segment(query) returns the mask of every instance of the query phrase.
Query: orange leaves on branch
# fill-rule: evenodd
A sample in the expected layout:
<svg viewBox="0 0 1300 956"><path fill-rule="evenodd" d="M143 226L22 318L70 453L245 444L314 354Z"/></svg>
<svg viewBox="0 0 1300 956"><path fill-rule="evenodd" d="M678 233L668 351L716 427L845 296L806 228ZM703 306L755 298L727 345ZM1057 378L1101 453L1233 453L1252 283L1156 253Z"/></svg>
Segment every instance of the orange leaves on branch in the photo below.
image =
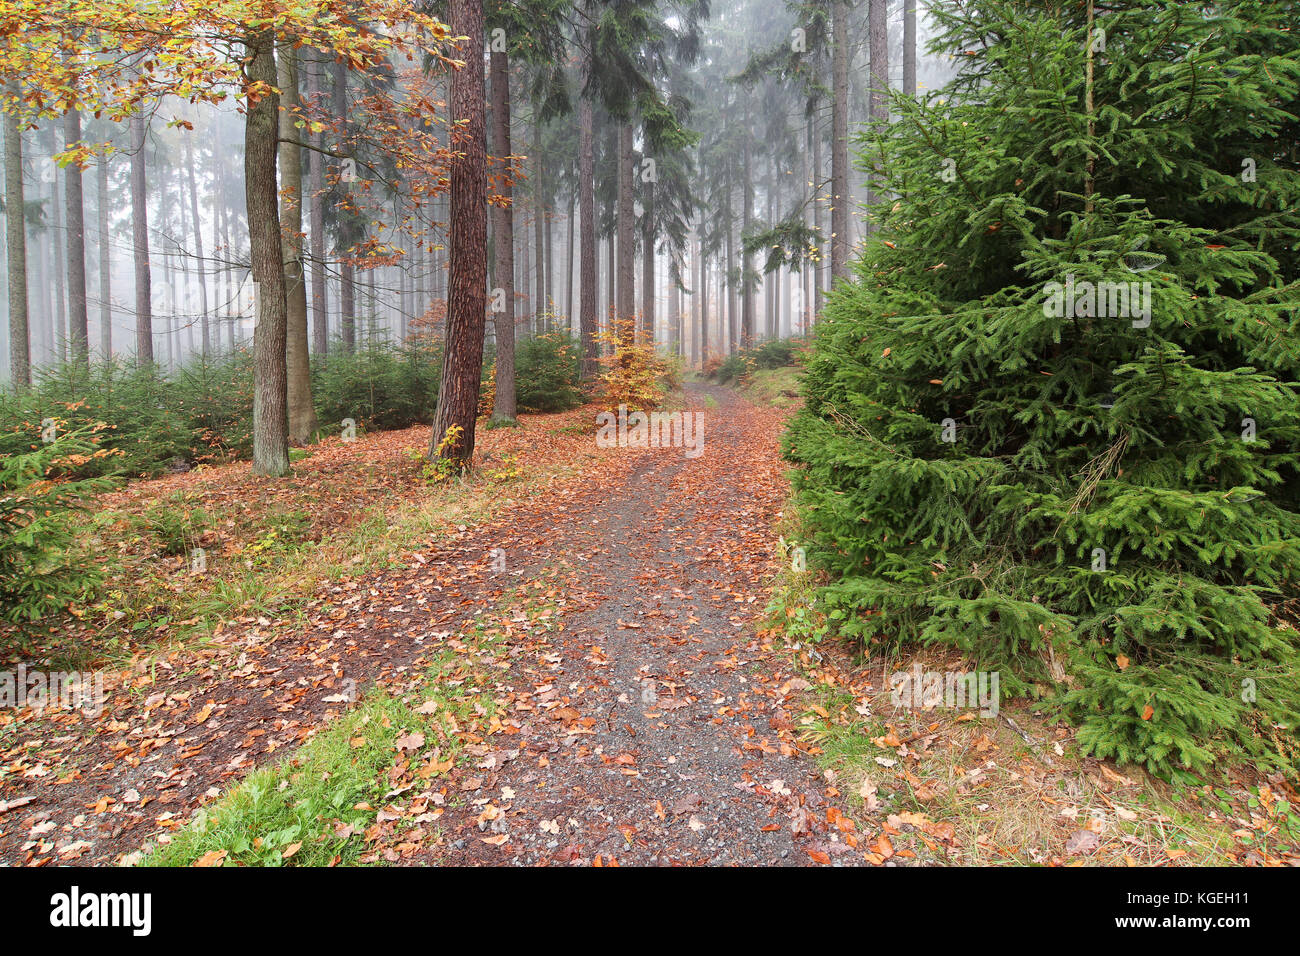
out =
<svg viewBox="0 0 1300 956"><path fill-rule="evenodd" d="M448 61L443 49L452 39L446 25L398 0L372 0L361 7L344 0L297 0L292 5L275 0L188 0L183 4L159 0L11 0L0 10L0 68L6 76L22 78L16 90L4 94L4 109L34 120L76 109L119 120L170 97L196 102L220 103L233 94L253 100L267 91L256 91L245 73L246 39L270 31L278 42L327 51L356 71L390 67L394 59Z"/></svg>

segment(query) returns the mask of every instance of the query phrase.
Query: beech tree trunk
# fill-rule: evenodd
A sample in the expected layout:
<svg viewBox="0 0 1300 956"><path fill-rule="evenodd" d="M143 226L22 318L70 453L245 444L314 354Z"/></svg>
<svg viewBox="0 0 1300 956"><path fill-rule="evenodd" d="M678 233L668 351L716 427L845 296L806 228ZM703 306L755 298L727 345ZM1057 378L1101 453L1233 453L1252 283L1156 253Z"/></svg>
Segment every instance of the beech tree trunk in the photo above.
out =
<svg viewBox="0 0 1300 956"><path fill-rule="evenodd" d="M244 40L250 60L247 69L249 79L269 90L246 108L245 137L245 183L252 275L255 286L253 449L253 472L260 475L283 476L289 474L286 347L287 343L287 314L284 252L278 206L277 151L279 102L273 33L266 29Z"/></svg>
<svg viewBox="0 0 1300 956"><path fill-rule="evenodd" d="M303 220L302 213L303 185L301 148L292 142L281 142L279 151L280 193L280 214L284 232L284 268L286 288L287 330L286 358L289 437L294 444L306 445L317 428L311 385L306 279L303 264ZM299 103L297 60L291 44L283 44L279 52L278 85L281 91L283 108L279 115L279 134L282 140L294 140L300 135L294 124Z"/></svg>
<svg viewBox="0 0 1300 956"><path fill-rule="evenodd" d="M482 0L450 0L450 25L453 36L464 36L465 65L451 76L450 120L455 124L465 124L457 131L457 155L450 170L449 275L448 309L442 373L429 457L467 466L473 454L479 393L486 309L487 257L487 189L484 73L481 56L484 45L484 13ZM449 434L454 427L461 429L454 438Z"/></svg>

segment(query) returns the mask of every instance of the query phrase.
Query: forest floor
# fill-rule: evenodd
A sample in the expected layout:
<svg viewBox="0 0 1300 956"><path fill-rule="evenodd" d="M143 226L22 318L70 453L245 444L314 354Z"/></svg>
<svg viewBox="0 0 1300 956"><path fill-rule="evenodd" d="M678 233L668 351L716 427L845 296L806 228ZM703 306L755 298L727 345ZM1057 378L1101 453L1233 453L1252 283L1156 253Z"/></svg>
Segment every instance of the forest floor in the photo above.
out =
<svg viewBox="0 0 1300 956"><path fill-rule="evenodd" d="M135 485L113 507L130 510L183 488L212 510L269 495L320 499L306 510L317 544L278 569L280 585L255 595L260 610L132 657L107 680L103 713L10 713L0 727L0 863L75 863L568 865L1042 863L1297 863L1284 782L1243 779L1189 793L1078 755L1069 729L1023 706L997 717L891 708L882 661L862 662L844 647L792 647L765 613L775 585L797 602L800 588L784 575L787 483L778 443L786 412L714 386L690 385L678 405L704 416L704 454L688 459L682 449L596 449L589 408L483 434L484 465L471 482L431 491L404 473L427 428L325 447L298 464L294 481L278 486L252 478L244 465ZM257 572L247 544L209 540L229 568ZM360 565L345 557L361 535L368 550Z"/></svg>

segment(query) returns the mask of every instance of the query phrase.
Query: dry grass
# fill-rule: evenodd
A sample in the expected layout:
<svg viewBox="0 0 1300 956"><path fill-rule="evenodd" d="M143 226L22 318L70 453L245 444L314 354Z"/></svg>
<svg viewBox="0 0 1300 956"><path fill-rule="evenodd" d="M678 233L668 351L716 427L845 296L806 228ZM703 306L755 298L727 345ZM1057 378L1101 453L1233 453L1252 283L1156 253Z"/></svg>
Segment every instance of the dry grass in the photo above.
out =
<svg viewBox="0 0 1300 956"><path fill-rule="evenodd" d="M913 659L864 665L823 647L821 661L802 650L804 668L812 681L801 720L803 734L837 788L846 795L860 833L885 835L884 852L877 836L869 837L868 860L918 864L995 865L1215 865L1300 863L1300 821L1290 809L1295 797L1285 780L1257 778L1248 768L1226 773L1223 780L1192 788L1175 788L1138 768L1117 766L1079 754L1071 729L1028 704L1003 705L997 717L984 717L971 710L898 707L892 699L887 674L912 667ZM931 654L916 659L926 671L968 671L962 659Z"/></svg>
<svg viewBox="0 0 1300 956"><path fill-rule="evenodd" d="M422 457L431 436L427 427L359 435L350 443L333 437L296 454L293 476L282 479L255 477L246 461L136 482L102 497L84 540L90 552L113 569L94 606L76 609L55 643L40 649L47 657L79 665L124 657L210 636L224 621L255 616L294 616L322 583L379 569L464 527L477 524L576 475L588 459L599 454L591 438L594 412L586 407L565 413L521 416L518 428L479 429L474 467L464 478L435 485L422 476ZM196 549L202 549L202 569L195 568Z"/></svg>

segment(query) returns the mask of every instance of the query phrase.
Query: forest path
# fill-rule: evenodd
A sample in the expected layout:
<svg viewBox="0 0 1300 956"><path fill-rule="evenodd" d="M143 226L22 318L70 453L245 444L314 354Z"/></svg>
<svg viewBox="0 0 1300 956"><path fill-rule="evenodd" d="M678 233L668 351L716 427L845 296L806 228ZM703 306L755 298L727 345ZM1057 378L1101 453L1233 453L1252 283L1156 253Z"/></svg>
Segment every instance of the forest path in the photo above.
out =
<svg viewBox="0 0 1300 956"><path fill-rule="evenodd" d="M554 585L567 597L560 630L532 652L515 656L499 679L497 697L518 735L478 750L485 759L455 773L453 787L464 797L437 819L439 838L411 861L468 864L616 863L631 865L715 864L788 865L863 859L831 822L840 819L812 760L799 751L784 700L805 685L755 633L755 621L763 612L777 552L776 522L787 491L778 447L783 415L751 404L728 389L696 385L687 390L688 410L704 416L704 453L690 460L677 448L654 450L616 485L590 491L590 514L555 541L553 559L565 568Z"/></svg>
<svg viewBox="0 0 1300 956"><path fill-rule="evenodd" d="M792 670L788 655L756 635L778 553L775 525L789 489L778 448L785 412L752 404L726 388L687 385L685 410L704 416L703 454L688 459L682 447L596 449L588 436L576 436L572 475L474 527L461 527L389 569L323 585L300 617L242 619L204 643L139 663L110 684L101 715L58 712L30 724L10 724L0 736L0 863L120 863L235 787L252 769L278 762L344 712L367 687L404 695L419 687L428 661L450 650L476 661L475 632L504 623L506 638L473 666L486 673L472 700L495 704L492 715L461 729L471 760L404 788L366 834L368 860L441 863L805 864L863 860L850 825L829 801L837 796L799 745L789 707L806 683ZM518 604L541 597L551 603L539 628ZM416 770L400 753L392 770L398 775Z"/></svg>

